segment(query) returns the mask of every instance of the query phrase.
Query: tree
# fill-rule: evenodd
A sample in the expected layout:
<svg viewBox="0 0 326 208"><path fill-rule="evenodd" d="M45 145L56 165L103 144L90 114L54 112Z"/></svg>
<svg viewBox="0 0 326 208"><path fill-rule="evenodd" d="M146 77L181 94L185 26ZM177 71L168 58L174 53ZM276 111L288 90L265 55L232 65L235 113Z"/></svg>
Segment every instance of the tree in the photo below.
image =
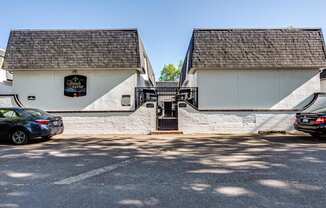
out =
<svg viewBox="0 0 326 208"><path fill-rule="evenodd" d="M164 65L163 69L162 69L160 77L160 81L177 81L179 78L182 66L182 61L180 61L178 65L178 66L173 65L175 64L170 64Z"/></svg>

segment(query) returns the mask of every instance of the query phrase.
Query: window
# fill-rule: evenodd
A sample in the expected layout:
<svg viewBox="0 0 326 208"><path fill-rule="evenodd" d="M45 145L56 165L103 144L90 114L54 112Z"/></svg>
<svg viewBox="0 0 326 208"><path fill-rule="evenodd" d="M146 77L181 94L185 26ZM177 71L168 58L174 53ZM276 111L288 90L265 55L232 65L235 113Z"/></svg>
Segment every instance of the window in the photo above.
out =
<svg viewBox="0 0 326 208"><path fill-rule="evenodd" d="M25 113L26 113L31 116L34 117L39 117L49 115L47 112L41 110L35 109L25 109Z"/></svg>
<svg viewBox="0 0 326 208"><path fill-rule="evenodd" d="M0 110L0 118L4 118L9 119L18 118L18 115L15 111L7 109L3 109L5 110Z"/></svg>
<svg viewBox="0 0 326 208"><path fill-rule="evenodd" d="M130 106L131 104L131 98L130 97L132 96L128 95L122 95L121 104L123 106Z"/></svg>

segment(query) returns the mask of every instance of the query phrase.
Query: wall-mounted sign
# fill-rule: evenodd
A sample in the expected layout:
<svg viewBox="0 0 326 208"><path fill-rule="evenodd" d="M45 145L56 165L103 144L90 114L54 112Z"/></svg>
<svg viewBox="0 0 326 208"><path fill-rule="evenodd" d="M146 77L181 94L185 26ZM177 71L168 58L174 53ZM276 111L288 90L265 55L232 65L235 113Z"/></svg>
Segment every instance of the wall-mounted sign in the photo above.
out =
<svg viewBox="0 0 326 208"><path fill-rule="evenodd" d="M152 103L147 103L146 106L146 108L154 108L154 104Z"/></svg>
<svg viewBox="0 0 326 208"><path fill-rule="evenodd" d="M71 76L66 76L64 79L64 94L65 96L74 97L86 96L87 82L87 78L86 76L78 75L69 75Z"/></svg>
<svg viewBox="0 0 326 208"><path fill-rule="evenodd" d="M30 100L36 100L36 97L34 96L28 96L27 99Z"/></svg>

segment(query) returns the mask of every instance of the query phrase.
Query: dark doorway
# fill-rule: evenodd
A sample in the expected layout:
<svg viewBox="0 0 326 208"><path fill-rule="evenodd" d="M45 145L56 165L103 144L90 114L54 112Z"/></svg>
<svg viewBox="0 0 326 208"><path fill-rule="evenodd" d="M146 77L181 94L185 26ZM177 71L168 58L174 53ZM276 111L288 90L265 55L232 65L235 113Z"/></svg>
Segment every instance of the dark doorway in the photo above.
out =
<svg viewBox="0 0 326 208"><path fill-rule="evenodd" d="M177 103L176 96L177 96L176 92L176 88L172 87L170 88L157 88L157 96L158 94L157 101L157 129L160 130L178 130L178 118L177 111L178 111L177 107Z"/></svg>
<svg viewBox="0 0 326 208"><path fill-rule="evenodd" d="M176 103L168 102L164 102L163 107L162 109L162 105L158 105L158 114L157 118L158 124L158 130L178 130L178 122L177 111L177 107Z"/></svg>
<svg viewBox="0 0 326 208"><path fill-rule="evenodd" d="M176 117L176 113L174 108L173 110L174 105L173 107L173 102L164 102L164 113L165 117Z"/></svg>

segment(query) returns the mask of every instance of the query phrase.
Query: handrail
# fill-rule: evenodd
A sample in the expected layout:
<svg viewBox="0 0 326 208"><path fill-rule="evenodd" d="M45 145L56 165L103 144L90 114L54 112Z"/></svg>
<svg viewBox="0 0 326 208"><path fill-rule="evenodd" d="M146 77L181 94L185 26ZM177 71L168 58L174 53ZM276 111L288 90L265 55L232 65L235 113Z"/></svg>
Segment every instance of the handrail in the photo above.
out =
<svg viewBox="0 0 326 208"><path fill-rule="evenodd" d="M326 95L326 93L322 92L318 92L313 94L313 98L308 104L304 106L302 110L305 110L311 106L315 103L319 96L320 95Z"/></svg>
<svg viewBox="0 0 326 208"><path fill-rule="evenodd" d="M159 96L166 96L164 95L175 96L175 101L184 101L188 98L190 101L192 98L193 102L192 105L197 106L198 102L198 88L196 87L136 87L135 90L135 103L136 109L140 106L146 101L155 102Z"/></svg>
<svg viewBox="0 0 326 208"><path fill-rule="evenodd" d="M22 108L23 106L23 105L19 99L18 94L0 94L0 97L13 97L15 102L17 106Z"/></svg>

